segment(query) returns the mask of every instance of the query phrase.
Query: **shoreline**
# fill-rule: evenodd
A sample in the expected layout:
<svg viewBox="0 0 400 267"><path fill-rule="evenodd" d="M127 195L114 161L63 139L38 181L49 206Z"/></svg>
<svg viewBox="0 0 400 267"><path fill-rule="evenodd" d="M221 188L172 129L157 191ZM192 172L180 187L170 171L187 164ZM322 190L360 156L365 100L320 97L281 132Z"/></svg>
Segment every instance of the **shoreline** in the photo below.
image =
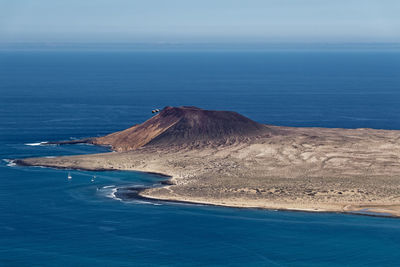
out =
<svg viewBox="0 0 400 267"><path fill-rule="evenodd" d="M348 215L367 216L385 218L393 218L400 219L400 215L397 215L389 213L385 213L362 211L365 209L344 211L346 210L332 210L305 208L294 208L272 207L268 207L236 205L209 201L204 201L188 200L169 198L155 197L145 194L146 190L156 188L164 188L176 184L171 181L174 177L170 175L163 173L151 171L129 170L121 170L110 168L82 168L60 167L56 167L43 165L43 166L30 165L20 160L16 159L14 160L10 160L10 163L14 163L18 166L27 167L41 167L62 170L94 171L129 171L145 173L167 179L160 181L160 186L154 187L149 187L135 188L135 192L128 192L134 195L133 197L128 197L126 198L150 201L158 201L168 203L177 203L197 205L202 205L220 207L239 209L249 209L260 210L277 211L296 212L319 213L334 213ZM117 197L121 198L115 194L124 187L117 187L117 191L113 194ZM125 188L132 191L129 187Z"/></svg>
<svg viewBox="0 0 400 267"><path fill-rule="evenodd" d="M321 210L315 211L317 210L303 209L296 209L274 208L266 208L250 206L246 207L240 206L235 206L219 204L212 203L196 202L190 201L162 199L147 197L140 194L140 191L138 195L140 197L139 199L150 201L157 201L171 203L177 203L198 205L209 206L221 207L226 208L239 209L243 210L248 209L259 210L276 211L293 212L297 212L314 213L319 214L323 213L330 214L334 213L336 214L351 215L364 216L384 218L389 218L400 219L400 217L392 214L382 214L372 213L370 214L366 212L359 213L356 211L335 211ZM147 189L143 189L143 191L145 190Z"/></svg>
<svg viewBox="0 0 400 267"><path fill-rule="evenodd" d="M136 171L164 177L160 187L143 190L140 195L149 199L242 208L319 212L336 212L350 214L400 217L400 138L400 131L389 130L298 127L259 126L268 130L267 134L248 138L239 138L224 142L212 142L183 144L180 136L176 142L172 139L165 143L156 142L126 151L113 147L114 151L105 153L68 156L15 159L14 163L24 166L42 166L61 169L74 169L86 171ZM122 133L135 136L143 136L140 131L159 124L149 122L161 118L157 115L145 123L147 127L137 126L124 131L109 135L110 138ZM100 138L93 145L103 145Z"/></svg>
<svg viewBox="0 0 400 267"><path fill-rule="evenodd" d="M150 188L144 188L138 192L139 199L150 201L158 201L162 202L190 204L197 205L201 205L221 207L239 209L251 209L258 210L277 211L296 212L319 213L325 213L329 214L334 213L338 214L351 215L364 216L386 218L391 218L400 219L400 215L397 215L389 213L370 212L366 211L358 210L349 211L339 210L327 210L321 209L317 210L313 209L291 208L283 208L281 207L273 208L253 206L239 206L227 204L211 202L205 202L189 200L183 200L163 198L157 198L142 194L145 191Z"/></svg>
<svg viewBox="0 0 400 267"><path fill-rule="evenodd" d="M114 192L114 196L120 199L132 199L143 200L151 202L171 203L182 204L186 204L219 207L246 210L244 209L262 210L273 211L296 212L316 213L321 214L321 213L332 214L332 213L339 214L348 215L367 216L372 217L387 218L400 219L400 217L389 213L384 213L380 214L376 212L360 211L343 211L326 210L298 209L276 208L259 207L255 206L243 206L225 205L220 203L206 202L200 202L185 200L166 199L153 197L143 194L142 193L149 189L153 188L155 187L136 187L132 188L128 186L126 187L116 187L118 191ZM120 189L129 190L129 196L123 197L121 198L122 195L127 194L126 192L117 194ZM153 175L155 173L149 172L142 172ZM161 185L158 187L163 187L163 184L161 180ZM171 176L165 175L163 177L169 177Z"/></svg>
<svg viewBox="0 0 400 267"><path fill-rule="evenodd" d="M13 163L17 165L15 166L30 167L36 167L49 168L61 170L69 170L88 171L100 171L98 172L107 171L119 171L121 170L110 168L85 168L79 167L75 168L71 167L55 166L39 165L31 165L27 163L21 159L10 159L10 163Z"/></svg>

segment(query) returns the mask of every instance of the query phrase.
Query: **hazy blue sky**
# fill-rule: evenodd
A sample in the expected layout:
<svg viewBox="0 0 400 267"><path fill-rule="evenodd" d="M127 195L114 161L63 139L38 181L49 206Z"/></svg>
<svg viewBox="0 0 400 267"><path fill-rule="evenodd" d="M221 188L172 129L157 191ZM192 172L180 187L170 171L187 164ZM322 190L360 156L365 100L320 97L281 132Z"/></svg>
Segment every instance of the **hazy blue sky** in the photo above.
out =
<svg viewBox="0 0 400 267"><path fill-rule="evenodd" d="M400 0L192 0L48 0L0 0L0 42L30 41L105 42L400 42Z"/></svg>

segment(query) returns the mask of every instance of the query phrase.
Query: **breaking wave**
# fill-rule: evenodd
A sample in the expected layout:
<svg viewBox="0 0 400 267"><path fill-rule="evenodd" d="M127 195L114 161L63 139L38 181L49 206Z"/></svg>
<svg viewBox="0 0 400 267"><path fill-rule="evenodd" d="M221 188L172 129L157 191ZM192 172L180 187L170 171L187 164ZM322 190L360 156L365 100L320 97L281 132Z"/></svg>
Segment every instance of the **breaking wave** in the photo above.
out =
<svg viewBox="0 0 400 267"><path fill-rule="evenodd" d="M118 197L116 193L120 190L125 190L125 188L119 188L114 185L107 185L109 186L104 186L99 189L101 195L108 198L120 201L125 203L136 204L143 204L159 206L163 204L150 201L142 200L143 199L126 198L128 199ZM134 185L129 188L139 188L144 187L141 185Z"/></svg>
<svg viewBox="0 0 400 267"><path fill-rule="evenodd" d="M14 160L7 159L3 159L3 162L4 160L7 164L7 166L12 167L16 166L17 165L14 161Z"/></svg>
<svg viewBox="0 0 400 267"><path fill-rule="evenodd" d="M31 143L25 143L25 145L30 146L39 146L44 145L48 143L46 140L45 142Z"/></svg>

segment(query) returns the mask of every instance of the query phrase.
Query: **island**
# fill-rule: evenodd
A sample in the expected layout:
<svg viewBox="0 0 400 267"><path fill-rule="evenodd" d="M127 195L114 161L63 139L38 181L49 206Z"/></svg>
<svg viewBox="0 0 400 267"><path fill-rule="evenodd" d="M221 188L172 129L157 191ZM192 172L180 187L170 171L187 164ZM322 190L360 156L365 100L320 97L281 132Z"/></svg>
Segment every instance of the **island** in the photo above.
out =
<svg viewBox="0 0 400 267"><path fill-rule="evenodd" d="M138 194L145 198L170 201L177 201L234 207L323 212L345 212L396 216L400 216L400 131L394 130L321 128L305 127L286 127L261 124L235 112L206 110L191 106L173 107L168 106L146 121L125 130L99 137L53 143L67 144L80 142L110 146L113 152L87 155L17 159L14 163L27 166L41 166L70 169L95 170L131 170L163 174L169 176L163 186L140 190Z"/></svg>

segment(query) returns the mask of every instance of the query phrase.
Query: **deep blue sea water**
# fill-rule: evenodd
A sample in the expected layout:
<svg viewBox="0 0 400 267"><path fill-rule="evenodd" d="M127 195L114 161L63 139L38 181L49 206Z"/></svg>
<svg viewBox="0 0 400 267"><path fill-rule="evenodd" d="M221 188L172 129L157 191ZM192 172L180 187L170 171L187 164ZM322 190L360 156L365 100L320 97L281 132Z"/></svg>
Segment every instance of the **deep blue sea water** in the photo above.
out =
<svg viewBox="0 0 400 267"><path fill-rule="evenodd" d="M25 144L53 140L61 140L101 135L128 127L149 118L151 109L172 105L193 105L210 109L235 110L260 122L287 126L362 127L400 129L400 53L395 52L133 52L4 52L0 53L0 159L93 153L107 151L99 147L84 145L54 146L30 146ZM135 201L124 203L110 196L116 186L152 185L161 181L160 177L134 172L97 172L71 171L72 180L67 180L67 171L44 168L8 166L4 160L0 164L0 266L214 266L218 265L243 266L400 266L400 219L322 213L288 212ZM90 181L93 175L98 176L94 183Z"/></svg>

